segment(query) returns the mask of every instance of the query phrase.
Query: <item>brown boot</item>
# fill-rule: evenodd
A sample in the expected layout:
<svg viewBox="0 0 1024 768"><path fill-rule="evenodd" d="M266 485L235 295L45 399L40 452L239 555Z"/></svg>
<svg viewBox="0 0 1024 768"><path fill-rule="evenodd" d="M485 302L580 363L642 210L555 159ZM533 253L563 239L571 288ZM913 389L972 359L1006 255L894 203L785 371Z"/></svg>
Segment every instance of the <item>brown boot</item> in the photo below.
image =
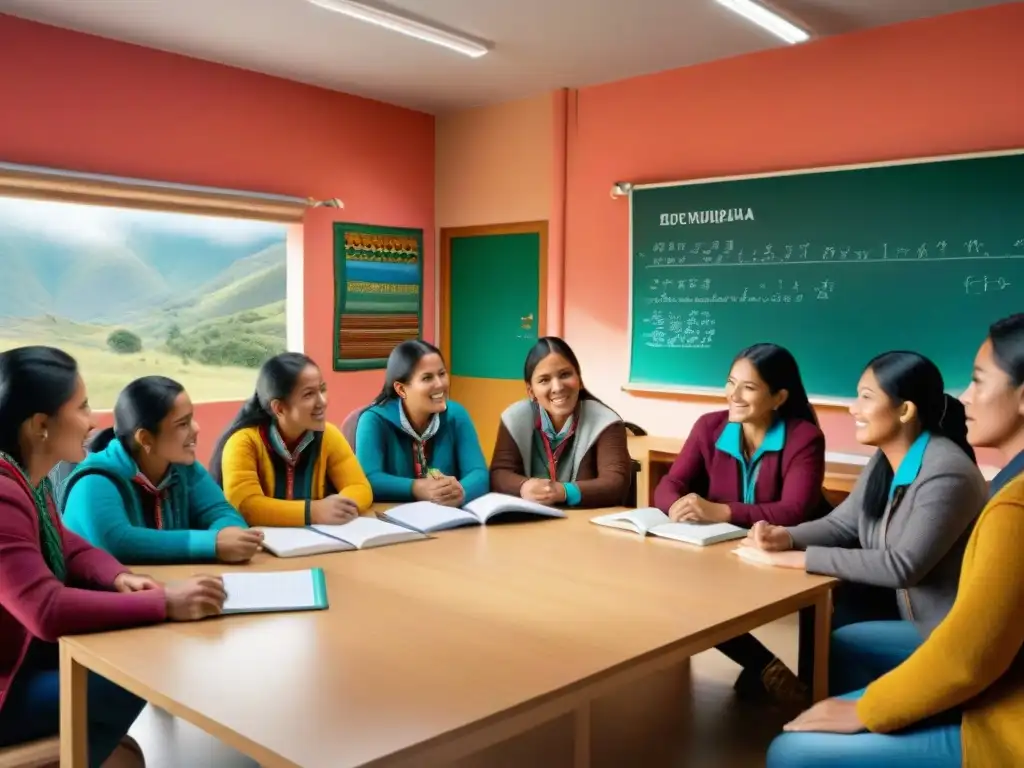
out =
<svg viewBox="0 0 1024 768"><path fill-rule="evenodd" d="M774 701L784 706L791 707L808 708L811 704L811 694L807 685L802 681L779 659L775 658L761 673L761 680L766 691Z"/></svg>

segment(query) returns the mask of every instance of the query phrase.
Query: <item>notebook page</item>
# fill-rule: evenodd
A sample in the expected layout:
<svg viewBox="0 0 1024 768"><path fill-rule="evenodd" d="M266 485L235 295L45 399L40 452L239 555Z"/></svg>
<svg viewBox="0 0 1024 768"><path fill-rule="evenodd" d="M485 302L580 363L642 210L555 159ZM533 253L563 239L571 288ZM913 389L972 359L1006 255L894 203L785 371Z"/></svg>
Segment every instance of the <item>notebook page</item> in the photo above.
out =
<svg viewBox="0 0 1024 768"><path fill-rule="evenodd" d="M359 548L363 547L368 541L377 537L393 536L397 535L408 537L409 531L399 526L375 518L360 516L347 523L337 525L315 524L312 528L329 536L338 538Z"/></svg>
<svg viewBox="0 0 1024 768"><path fill-rule="evenodd" d="M400 505L387 510L386 516L396 522L420 531L424 531L436 526L448 524L455 521L477 521L476 517L470 513L458 508L448 507L430 502L420 501Z"/></svg>
<svg viewBox="0 0 1024 768"><path fill-rule="evenodd" d="M495 514L512 511L521 512L532 512L540 515L554 517L566 517L565 513L559 509L510 495L497 493L487 493L465 505L465 509L478 517L481 521L485 521Z"/></svg>
<svg viewBox="0 0 1024 768"><path fill-rule="evenodd" d="M641 528L641 530L648 530L658 525L667 524L671 522L670 518L659 509L651 507L639 508L624 514L624 516L636 522Z"/></svg>
<svg viewBox="0 0 1024 768"><path fill-rule="evenodd" d="M659 536L694 543L705 544L731 538L741 538L746 536L746 531L728 523L703 523L675 522L657 526L655 533Z"/></svg>
<svg viewBox="0 0 1024 768"><path fill-rule="evenodd" d="M259 529L264 535L264 546L268 551L284 555L302 551L327 551L333 549L344 549L345 545L341 542L334 541L312 530L305 528L268 527Z"/></svg>
<svg viewBox="0 0 1024 768"><path fill-rule="evenodd" d="M316 601L312 571L308 569L304 570L255 573L223 573L223 581L227 596L224 606L224 612L243 612L284 610L316 607Z"/></svg>

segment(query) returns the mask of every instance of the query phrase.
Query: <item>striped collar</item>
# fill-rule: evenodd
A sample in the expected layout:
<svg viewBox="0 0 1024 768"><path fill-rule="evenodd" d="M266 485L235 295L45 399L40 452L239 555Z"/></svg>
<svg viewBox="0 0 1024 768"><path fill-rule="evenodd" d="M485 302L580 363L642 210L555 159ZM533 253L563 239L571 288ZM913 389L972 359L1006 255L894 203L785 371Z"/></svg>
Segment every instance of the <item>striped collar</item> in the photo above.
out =
<svg viewBox="0 0 1024 768"><path fill-rule="evenodd" d="M551 442L553 448L554 447L572 433L575 419L575 413L571 414L559 431L555 429L548 413L544 408L537 405L536 407L539 414L541 429Z"/></svg>
<svg viewBox="0 0 1024 768"><path fill-rule="evenodd" d="M405 411L404 403L399 402L399 413L400 423L403 431L415 440L419 442L426 442L436 435L440 427L440 414L436 413L433 414L423 433L419 433L414 429L409 420Z"/></svg>
<svg viewBox="0 0 1024 768"><path fill-rule="evenodd" d="M281 458L290 465L296 464L303 451L314 441L314 435L312 431L306 431L301 437L293 450L289 450L284 439L275 423L271 423L267 431L267 441L272 450Z"/></svg>

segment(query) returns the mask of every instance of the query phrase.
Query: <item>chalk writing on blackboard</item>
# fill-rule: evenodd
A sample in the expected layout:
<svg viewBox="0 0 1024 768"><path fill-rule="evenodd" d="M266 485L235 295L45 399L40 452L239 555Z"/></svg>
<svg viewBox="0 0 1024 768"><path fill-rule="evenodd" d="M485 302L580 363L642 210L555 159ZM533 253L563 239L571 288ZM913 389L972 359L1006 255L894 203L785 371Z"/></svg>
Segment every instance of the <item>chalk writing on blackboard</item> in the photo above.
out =
<svg viewBox="0 0 1024 768"><path fill-rule="evenodd" d="M965 293L969 295L975 295L1006 290L1013 284L1001 276L993 277L987 275L979 276L969 275L964 282Z"/></svg>
<svg viewBox="0 0 1024 768"><path fill-rule="evenodd" d="M728 293L716 291L713 279L689 278L679 279L659 278L648 284L649 295L641 299L647 306L709 304L801 304L805 298L805 291L799 280L770 280L752 283ZM826 300L835 289L835 282L827 279L806 289L820 300Z"/></svg>
<svg viewBox="0 0 1024 768"><path fill-rule="evenodd" d="M655 310L641 321L651 329L643 334L646 346L658 348L687 349L706 349L711 347L715 336L715 320L710 311L692 310L688 312L680 312Z"/></svg>
<svg viewBox="0 0 1024 768"><path fill-rule="evenodd" d="M659 217L659 226L683 226L705 224L719 224L740 221L755 221L753 208L734 208L668 213L661 213Z"/></svg>
<svg viewBox="0 0 1024 768"><path fill-rule="evenodd" d="M897 244L885 242L877 244L823 243L772 243L742 244L732 240L686 241L659 241L652 244L649 250L638 251L637 255L644 269L659 269L675 267L754 266L797 264L906 262L905 261L989 260L1024 259L1024 239L1016 240L1013 246L993 248L991 252L984 241L977 239L964 240L961 248L951 248L947 240L938 239L913 244Z"/></svg>

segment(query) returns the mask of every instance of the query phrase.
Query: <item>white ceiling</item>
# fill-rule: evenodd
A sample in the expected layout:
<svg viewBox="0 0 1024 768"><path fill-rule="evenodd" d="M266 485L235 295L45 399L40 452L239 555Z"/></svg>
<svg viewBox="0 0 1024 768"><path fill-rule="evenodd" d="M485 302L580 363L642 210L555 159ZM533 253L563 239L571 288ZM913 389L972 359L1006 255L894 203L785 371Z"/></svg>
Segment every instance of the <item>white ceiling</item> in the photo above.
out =
<svg viewBox="0 0 1024 768"><path fill-rule="evenodd" d="M0 12L59 26L339 90L434 113L531 96L560 87L580 87L780 46L779 41L709 0L391 0L390 6L492 42L495 48L483 58L474 59L318 8L305 0L0 0ZM994 0L776 0L776 5L820 35L836 34L968 9L1002 4Z"/></svg>

